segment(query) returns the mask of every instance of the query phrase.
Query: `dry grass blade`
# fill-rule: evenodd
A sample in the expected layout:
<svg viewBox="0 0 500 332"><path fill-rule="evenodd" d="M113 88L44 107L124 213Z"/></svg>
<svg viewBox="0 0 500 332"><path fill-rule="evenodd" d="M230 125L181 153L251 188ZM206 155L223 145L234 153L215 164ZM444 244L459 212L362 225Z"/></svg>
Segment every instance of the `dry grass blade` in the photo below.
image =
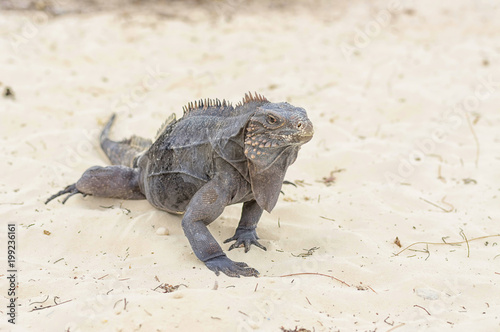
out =
<svg viewBox="0 0 500 332"><path fill-rule="evenodd" d="M320 273L312 272L304 272L302 273L295 273L284 275L278 276L281 277L285 277L303 275L316 275L328 277L337 281L349 287L351 287L351 286L342 280L330 275Z"/></svg>
<svg viewBox="0 0 500 332"><path fill-rule="evenodd" d="M461 244L466 243L468 244L469 242L478 240L483 239L495 237L500 237L500 234L494 234L496 235L491 235L483 236L462 241L454 242L437 242L439 243L433 242L416 242L411 244L403 249L394 255L396 256L400 255L400 254L414 246L419 244L434 245L457 245Z"/></svg>

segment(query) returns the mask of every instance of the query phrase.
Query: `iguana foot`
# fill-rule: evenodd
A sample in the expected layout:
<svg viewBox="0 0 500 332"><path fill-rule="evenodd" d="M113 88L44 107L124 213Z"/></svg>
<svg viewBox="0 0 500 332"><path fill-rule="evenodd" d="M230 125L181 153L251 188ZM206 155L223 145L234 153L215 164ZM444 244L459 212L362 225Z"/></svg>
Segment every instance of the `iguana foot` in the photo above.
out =
<svg viewBox="0 0 500 332"><path fill-rule="evenodd" d="M237 277L244 276L249 277L251 276L258 277L259 273L256 269L249 267L246 263L240 262L234 262L224 255L225 256L219 256L208 260L204 262L208 268L214 272L218 276L222 272L228 276L233 277Z"/></svg>
<svg viewBox="0 0 500 332"><path fill-rule="evenodd" d="M69 185L64 189L55 194L48 198L45 204L49 203L52 200L60 196L65 194L69 194L62 202L62 204L66 204L64 203L72 196L76 194L82 194L84 197L88 195L84 193L83 193L76 188L76 184L71 184L73 185Z"/></svg>
<svg viewBox="0 0 500 332"><path fill-rule="evenodd" d="M265 246L261 245L257 240L259 239L256 233L256 229L249 229L237 228L234 236L224 241L225 244L231 241L237 241L231 245L228 250L231 250L239 247L243 244L245 248L245 252L249 251L252 244L260 248L265 251L267 250Z"/></svg>

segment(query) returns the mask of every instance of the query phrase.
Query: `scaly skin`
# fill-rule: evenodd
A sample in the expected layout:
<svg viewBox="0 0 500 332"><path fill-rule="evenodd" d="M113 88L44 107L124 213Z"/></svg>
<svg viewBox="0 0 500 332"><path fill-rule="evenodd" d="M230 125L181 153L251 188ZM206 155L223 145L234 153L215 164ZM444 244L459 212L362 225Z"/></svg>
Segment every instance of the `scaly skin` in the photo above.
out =
<svg viewBox="0 0 500 332"><path fill-rule="evenodd" d="M117 142L109 139L108 135L115 116L113 115L101 134L101 146L114 165L105 167L95 166L88 169L78 181L49 198L46 203L61 195L68 194L63 203L71 196L78 194L125 199L146 199L157 208L172 213L183 214L182 227L195 254L207 267L218 275L222 272L231 277L258 276L258 271L241 262L232 262L206 227L220 216L227 205L243 203L242 214L234 236L223 243L234 242L228 250L243 246L247 253L252 245L267 250L258 241L256 227L264 210L270 212L276 204L287 168L295 161L299 148L313 137L313 127L304 109L285 103L272 103L260 95L249 94L235 107L224 101L208 100L191 103L184 108L185 114L179 121L172 118L163 125L154 142L134 136L130 139Z"/></svg>

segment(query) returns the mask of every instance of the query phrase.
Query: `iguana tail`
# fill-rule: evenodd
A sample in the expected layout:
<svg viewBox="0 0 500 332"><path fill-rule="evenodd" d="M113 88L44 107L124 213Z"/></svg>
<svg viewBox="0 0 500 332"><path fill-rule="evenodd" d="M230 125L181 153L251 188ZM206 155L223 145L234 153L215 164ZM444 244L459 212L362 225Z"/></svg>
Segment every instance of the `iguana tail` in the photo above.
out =
<svg viewBox="0 0 500 332"><path fill-rule="evenodd" d="M117 115L113 114L108 122L103 129L100 136L100 143L101 147L110 160L113 165L123 165L129 167L135 168L134 162L137 156L149 148L152 144L151 140L136 136L132 136L131 138L120 141L114 141L108 138L110 129Z"/></svg>

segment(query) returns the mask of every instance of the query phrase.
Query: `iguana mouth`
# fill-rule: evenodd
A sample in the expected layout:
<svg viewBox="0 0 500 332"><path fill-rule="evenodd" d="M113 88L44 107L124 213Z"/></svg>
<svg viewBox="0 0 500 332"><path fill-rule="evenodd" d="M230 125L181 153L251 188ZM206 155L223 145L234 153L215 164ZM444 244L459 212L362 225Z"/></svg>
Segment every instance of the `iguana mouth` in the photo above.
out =
<svg viewBox="0 0 500 332"><path fill-rule="evenodd" d="M314 130L311 122L307 119L299 122L295 127L299 130L297 131L292 130L288 133L284 133L269 135L273 138L280 143L276 146L297 145L301 145L306 143L310 141L314 134Z"/></svg>
<svg viewBox="0 0 500 332"><path fill-rule="evenodd" d="M299 135L300 140L300 144L304 144L311 140L314 134L314 131L312 123L308 120L303 122L302 121L297 124L297 127L300 131L298 137Z"/></svg>

